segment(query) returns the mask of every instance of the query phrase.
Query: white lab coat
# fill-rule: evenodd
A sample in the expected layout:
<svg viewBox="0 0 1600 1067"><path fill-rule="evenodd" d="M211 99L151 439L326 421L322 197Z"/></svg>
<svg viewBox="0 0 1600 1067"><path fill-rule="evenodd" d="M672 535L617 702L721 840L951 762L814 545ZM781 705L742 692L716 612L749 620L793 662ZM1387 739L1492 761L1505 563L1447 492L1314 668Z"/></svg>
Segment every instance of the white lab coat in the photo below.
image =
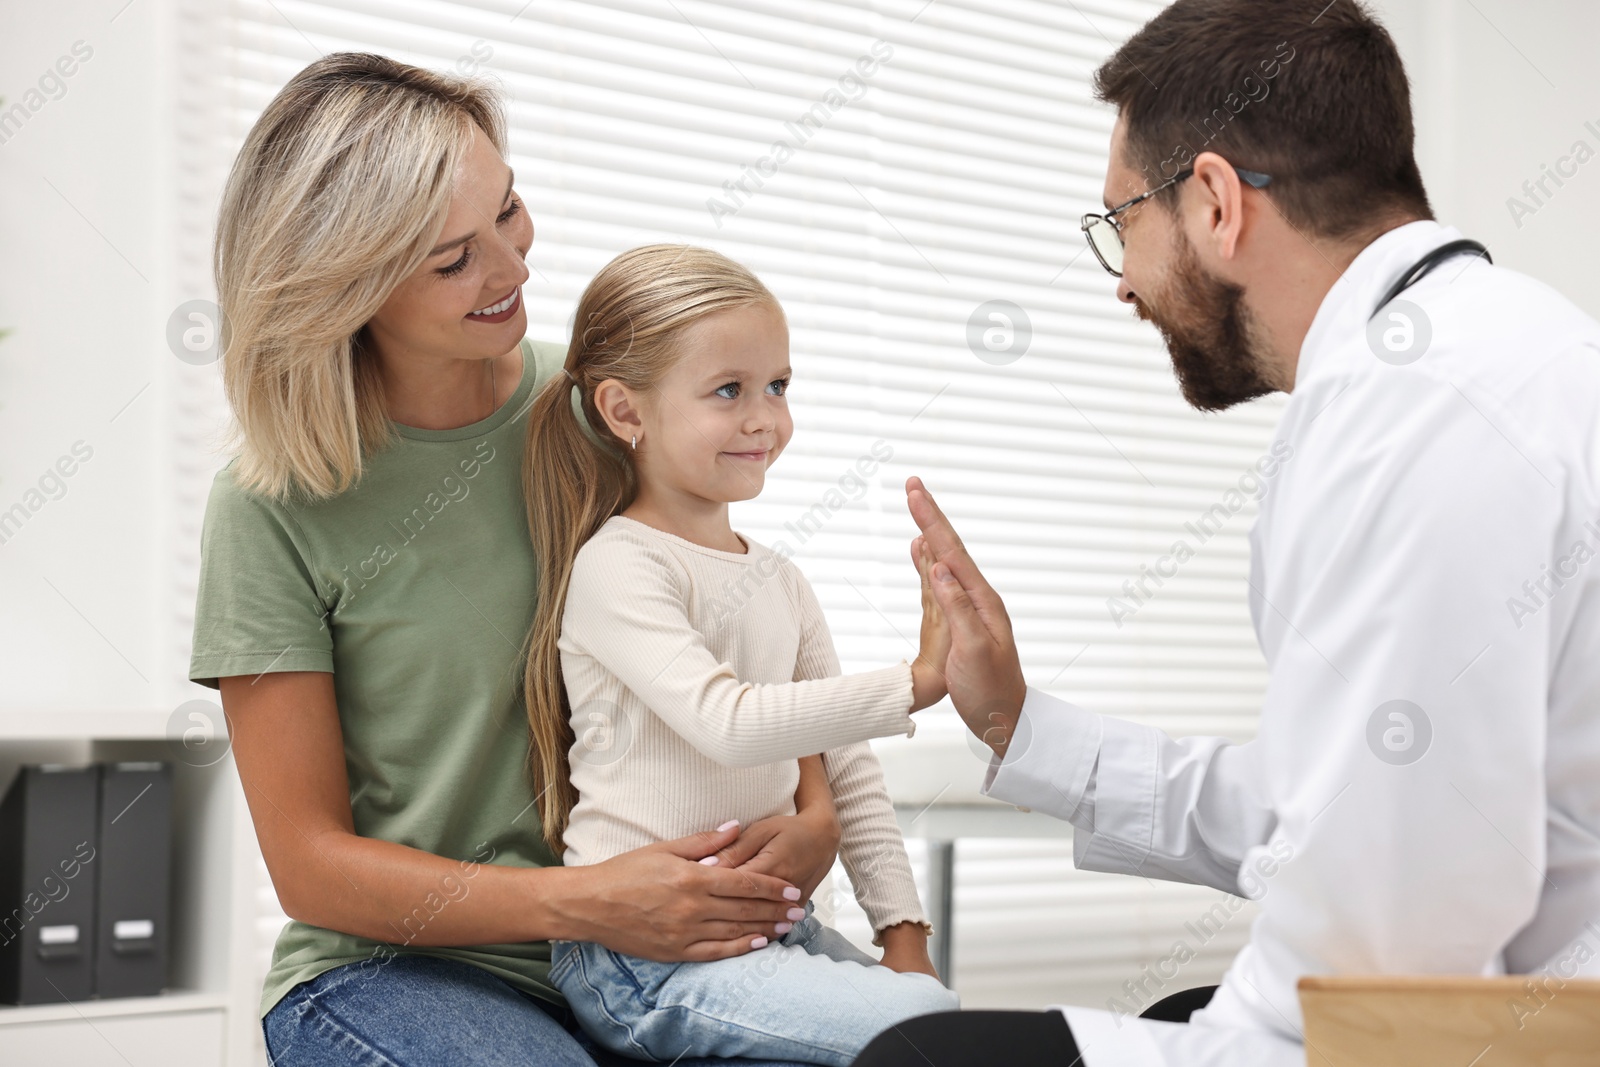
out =
<svg viewBox="0 0 1600 1067"><path fill-rule="evenodd" d="M1072 821L1078 867L1186 881L1258 898L1259 916L1210 1006L1185 1026L1142 1022L1103 1010L1064 1008L1090 1067L1131 1064L1303 1065L1297 978L1328 973L1600 974L1600 325L1544 284L1467 256L1448 260L1400 296L1426 313L1432 340L1422 358L1403 366L1375 357L1366 324L1383 292L1426 252L1462 235L1431 221L1392 229L1362 251L1323 301L1301 350L1296 383L1276 435L1292 452L1267 484L1251 539L1250 613L1270 672L1256 740L1238 745L1215 738L1172 739L1157 729L1094 714L1029 688L1013 750L992 764L983 789L990 796Z"/></svg>

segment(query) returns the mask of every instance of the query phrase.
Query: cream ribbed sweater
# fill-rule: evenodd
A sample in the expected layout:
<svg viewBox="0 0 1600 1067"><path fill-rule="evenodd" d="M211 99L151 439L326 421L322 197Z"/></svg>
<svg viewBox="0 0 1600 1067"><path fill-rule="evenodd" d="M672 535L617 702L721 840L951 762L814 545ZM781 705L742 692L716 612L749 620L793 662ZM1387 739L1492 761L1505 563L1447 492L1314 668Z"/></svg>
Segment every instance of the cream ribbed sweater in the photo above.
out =
<svg viewBox="0 0 1600 1067"><path fill-rule="evenodd" d="M799 757L822 753L842 828L840 856L875 931L903 921L926 922L878 762L865 740L911 732L912 673L908 663L843 677L824 615L807 580L786 557L741 535L747 554L708 548L620 515L612 517L580 550L573 566L558 648L577 741L570 754L572 780L580 794L565 835L565 864L589 865L643 845L713 828L734 817L747 826L767 816L793 814Z"/></svg>

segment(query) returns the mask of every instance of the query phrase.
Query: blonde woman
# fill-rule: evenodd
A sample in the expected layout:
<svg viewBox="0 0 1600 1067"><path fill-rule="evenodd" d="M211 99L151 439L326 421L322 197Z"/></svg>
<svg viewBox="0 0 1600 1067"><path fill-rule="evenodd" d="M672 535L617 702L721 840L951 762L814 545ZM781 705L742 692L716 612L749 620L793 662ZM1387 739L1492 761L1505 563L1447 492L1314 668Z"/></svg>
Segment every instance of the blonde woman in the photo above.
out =
<svg viewBox="0 0 1600 1067"><path fill-rule="evenodd" d="M810 760L795 792L796 815L686 836L580 868L561 868L541 832L521 690L521 648L539 599L520 479L528 406L539 384L562 368L561 348L526 341L522 291L534 225L513 187L499 102L488 88L369 55L330 54L302 71L269 104L241 147L221 203L214 268L223 317L223 376L238 428L237 456L217 477L207 506L190 677L220 688L240 778L277 896L292 920L279 937L260 1003L268 1049L275 1065L593 1065L597 1060L548 977L551 937L592 941L657 960L713 960L749 952L807 898L833 862L840 831L819 760Z"/></svg>

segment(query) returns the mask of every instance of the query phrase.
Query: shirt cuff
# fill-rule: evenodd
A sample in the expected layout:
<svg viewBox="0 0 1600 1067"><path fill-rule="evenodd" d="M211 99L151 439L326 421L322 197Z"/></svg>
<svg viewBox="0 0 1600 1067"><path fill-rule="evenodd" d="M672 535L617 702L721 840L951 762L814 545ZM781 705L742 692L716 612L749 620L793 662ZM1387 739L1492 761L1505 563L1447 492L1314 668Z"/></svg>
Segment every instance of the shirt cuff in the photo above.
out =
<svg viewBox="0 0 1600 1067"><path fill-rule="evenodd" d="M909 738L915 736L916 726L916 719L910 710L915 698L913 668L910 662L903 659L894 668L883 668L887 671L897 670L903 666L903 675L901 689L904 699L904 713L906 718L904 736Z"/></svg>
<svg viewBox="0 0 1600 1067"><path fill-rule="evenodd" d="M1093 829L1095 772L1104 728L1102 717L1029 686L1012 739L1003 758L993 756L980 793L1027 809L1040 811L1088 830Z"/></svg>
<svg viewBox="0 0 1600 1067"><path fill-rule="evenodd" d="M1155 728L1105 716L1101 721L1098 756L1088 823L1075 823L1087 832L1074 836L1074 863L1077 869L1116 873L1142 874L1142 867L1153 851L1161 763L1160 744L1164 735Z"/></svg>
<svg viewBox="0 0 1600 1067"><path fill-rule="evenodd" d="M881 948L885 947L883 937L884 931L890 927L898 925L903 922L911 922L922 927L927 937L931 938L934 933L934 929L930 923L921 917L909 917L894 919L880 924L874 923L874 933L871 943L875 946Z"/></svg>

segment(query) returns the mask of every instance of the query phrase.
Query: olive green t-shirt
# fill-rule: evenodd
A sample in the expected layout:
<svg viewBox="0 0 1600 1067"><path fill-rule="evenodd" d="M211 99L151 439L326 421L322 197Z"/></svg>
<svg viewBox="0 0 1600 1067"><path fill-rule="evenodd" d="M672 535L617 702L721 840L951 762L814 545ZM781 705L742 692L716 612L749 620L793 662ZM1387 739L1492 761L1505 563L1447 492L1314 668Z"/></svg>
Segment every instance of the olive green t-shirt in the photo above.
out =
<svg viewBox="0 0 1600 1067"><path fill-rule="evenodd" d="M558 864L544 842L527 771L528 729L520 689L520 650L532 618L536 584L521 481L527 412L537 388L564 366L564 346L523 341L523 377L512 397L487 419L458 429L433 431L397 426L398 440L368 458L358 486L317 503L279 503L238 488L231 463L215 479L206 510L190 678L210 686L223 677L292 670L333 673L356 833L461 861L460 875L393 920L395 938L387 944L291 921L278 938L261 999L263 1017L294 986L343 963L378 967L394 952L453 958L482 967L524 992L561 1004L560 994L548 983L549 942L462 947L410 946L431 917L470 890L474 863L530 867Z"/></svg>

